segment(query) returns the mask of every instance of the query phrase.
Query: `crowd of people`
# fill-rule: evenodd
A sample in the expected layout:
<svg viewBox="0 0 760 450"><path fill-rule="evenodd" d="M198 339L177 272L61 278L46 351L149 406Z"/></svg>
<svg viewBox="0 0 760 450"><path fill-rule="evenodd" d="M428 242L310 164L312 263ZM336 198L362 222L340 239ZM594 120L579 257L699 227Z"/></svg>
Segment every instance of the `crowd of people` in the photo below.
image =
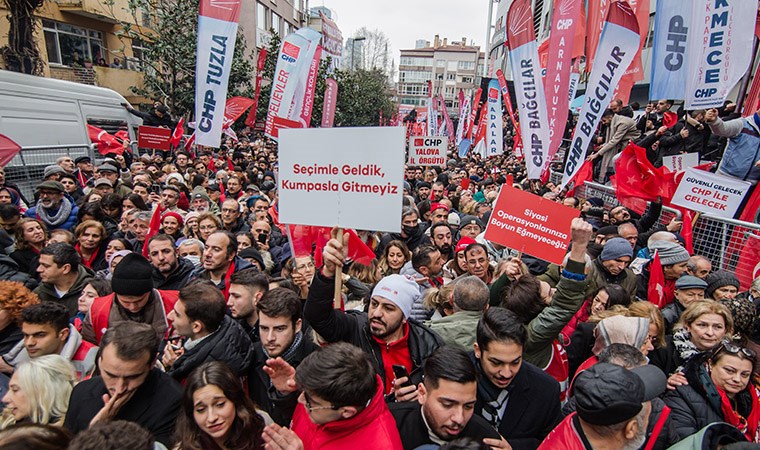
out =
<svg viewBox="0 0 760 450"><path fill-rule="evenodd" d="M602 449L731 448L760 443L760 374L756 350L760 347L760 278L744 293L735 274L712 265L709 258L685 250L680 220L661 221L662 202L651 202L643 215L596 197L573 197L552 184L526 179L524 164L511 154L485 160L476 155L461 159L454 148L445 167L405 167L400 233L355 230L362 244L375 252L368 265L350 259L349 237L334 229L330 240L309 254L296 253L288 227L279 221L277 144L246 130L214 150L110 154L102 159L61 157L46 169L31 199L0 173L0 384L3 388L0 447L52 449L437 449ZM484 232L500 189L509 176L517 187L580 211L570 228L571 243L562 265L551 264L485 239ZM648 105L642 120L626 116L631 108L615 101L604 118L591 158L598 159L600 182L606 178L613 158L629 141L644 139L655 162L672 140L692 152L696 128L731 138L742 126L715 111L687 115L680 126L656 124L671 103ZM647 297L655 251L663 268L665 306L661 309ZM172 121L165 109L155 107L156 120ZM730 140L726 152L747 150ZM737 170L740 161L732 160L726 172Z"/></svg>

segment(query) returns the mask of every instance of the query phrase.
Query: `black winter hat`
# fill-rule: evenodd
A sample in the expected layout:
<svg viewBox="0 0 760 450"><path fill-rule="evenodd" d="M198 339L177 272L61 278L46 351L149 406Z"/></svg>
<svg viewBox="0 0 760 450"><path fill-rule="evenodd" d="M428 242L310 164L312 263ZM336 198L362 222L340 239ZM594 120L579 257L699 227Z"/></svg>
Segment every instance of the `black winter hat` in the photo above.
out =
<svg viewBox="0 0 760 450"><path fill-rule="evenodd" d="M705 281L708 285L705 291L705 296L712 298L712 294L719 288L730 285L740 289L740 283L735 274L724 270L718 270L708 275L705 279Z"/></svg>
<svg viewBox="0 0 760 450"><path fill-rule="evenodd" d="M116 294L133 296L142 295L151 291L153 287L152 273L153 269L150 263L141 255L137 253L130 253L123 258L114 271L112 277L112 289Z"/></svg>

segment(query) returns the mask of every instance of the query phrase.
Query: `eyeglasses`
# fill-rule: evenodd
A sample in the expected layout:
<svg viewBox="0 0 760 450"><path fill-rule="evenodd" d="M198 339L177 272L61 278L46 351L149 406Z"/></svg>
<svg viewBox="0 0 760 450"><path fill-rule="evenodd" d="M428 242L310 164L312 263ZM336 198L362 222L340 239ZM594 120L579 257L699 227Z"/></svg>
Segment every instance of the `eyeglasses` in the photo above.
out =
<svg viewBox="0 0 760 450"><path fill-rule="evenodd" d="M303 393L305 406L308 411L310 413L317 410L321 410L328 409L336 410L339 408L338 407L334 405L328 406L312 406L312 400L310 396L304 391Z"/></svg>
<svg viewBox="0 0 760 450"><path fill-rule="evenodd" d="M723 339L714 351L713 356L717 355L721 351L719 350L723 349L730 354L737 355L741 353L747 358L751 360L755 359L757 355L755 351L737 344L727 339Z"/></svg>
<svg viewBox="0 0 760 450"><path fill-rule="evenodd" d="M315 264L311 262L303 264L296 266L296 268L299 272L308 268L311 269L311 268L315 268Z"/></svg>

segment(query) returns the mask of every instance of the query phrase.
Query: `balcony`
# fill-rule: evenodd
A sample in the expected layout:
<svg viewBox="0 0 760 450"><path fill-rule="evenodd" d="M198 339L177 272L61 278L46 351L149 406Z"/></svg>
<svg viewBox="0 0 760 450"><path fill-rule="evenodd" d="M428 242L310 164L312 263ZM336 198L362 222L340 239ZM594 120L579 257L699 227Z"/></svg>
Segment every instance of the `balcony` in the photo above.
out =
<svg viewBox="0 0 760 450"><path fill-rule="evenodd" d="M125 0L116 0L112 8L99 0L54 0L54 2L62 12L73 14L107 23L116 24L122 22L135 23L135 18L128 11ZM149 15L139 12L136 15L140 24L149 26Z"/></svg>
<svg viewBox="0 0 760 450"><path fill-rule="evenodd" d="M128 99L136 97L129 89L133 86L142 87L144 82L144 76L142 72L135 71L131 70L97 66L90 68L58 66L50 65L50 77L52 78L109 88L117 92Z"/></svg>

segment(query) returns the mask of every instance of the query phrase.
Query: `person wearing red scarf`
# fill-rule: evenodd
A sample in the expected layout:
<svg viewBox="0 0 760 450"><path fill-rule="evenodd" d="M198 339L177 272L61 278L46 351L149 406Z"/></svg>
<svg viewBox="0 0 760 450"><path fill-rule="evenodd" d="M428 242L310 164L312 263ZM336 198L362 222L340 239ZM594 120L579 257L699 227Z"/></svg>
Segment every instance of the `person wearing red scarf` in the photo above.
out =
<svg viewBox="0 0 760 450"><path fill-rule="evenodd" d="M94 220L87 220L78 225L75 230L75 236L77 241L75 247L81 258L82 264L90 270L97 271L107 268L107 263L105 259L105 251L102 247L106 236L106 230L102 224Z"/></svg>
<svg viewBox="0 0 760 450"><path fill-rule="evenodd" d="M758 398L758 387L751 382L756 355L754 351L742 346L741 342L725 339L706 356L695 358L686 364L685 373L688 384L677 387L675 391L669 391L663 399L672 410L672 424L679 440L691 435L713 422L726 422L737 428L751 442L760 443L760 402Z"/></svg>

